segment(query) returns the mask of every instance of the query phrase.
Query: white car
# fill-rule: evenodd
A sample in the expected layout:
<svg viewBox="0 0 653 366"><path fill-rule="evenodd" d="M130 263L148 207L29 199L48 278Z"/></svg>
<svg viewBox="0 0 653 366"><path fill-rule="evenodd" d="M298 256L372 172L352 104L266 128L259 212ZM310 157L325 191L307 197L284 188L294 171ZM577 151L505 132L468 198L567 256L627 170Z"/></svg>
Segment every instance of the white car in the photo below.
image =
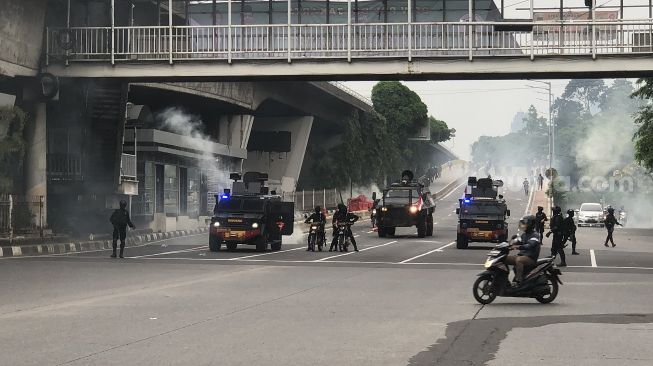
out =
<svg viewBox="0 0 653 366"><path fill-rule="evenodd" d="M583 203L580 208L578 212L578 226L597 226L604 227L604 214L602 205L598 203Z"/></svg>

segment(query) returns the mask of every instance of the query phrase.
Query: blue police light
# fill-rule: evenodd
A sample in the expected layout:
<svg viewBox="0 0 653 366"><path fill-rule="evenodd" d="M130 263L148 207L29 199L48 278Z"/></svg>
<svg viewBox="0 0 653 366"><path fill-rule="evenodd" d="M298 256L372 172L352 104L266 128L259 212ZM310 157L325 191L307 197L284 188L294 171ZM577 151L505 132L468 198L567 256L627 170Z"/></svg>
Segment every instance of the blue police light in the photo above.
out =
<svg viewBox="0 0 653 366"><path fill-rule="evenodd" d="M221 197L221 199L226 200L228 200L230 198L229 194L222 194Z"/></svg>
<svg viewBox="0 0 653 366"><path fill-rule="evenodd" d="M471 201L471 199L467 198L465 198L464 201L464 203L470 203Z"/></svg>

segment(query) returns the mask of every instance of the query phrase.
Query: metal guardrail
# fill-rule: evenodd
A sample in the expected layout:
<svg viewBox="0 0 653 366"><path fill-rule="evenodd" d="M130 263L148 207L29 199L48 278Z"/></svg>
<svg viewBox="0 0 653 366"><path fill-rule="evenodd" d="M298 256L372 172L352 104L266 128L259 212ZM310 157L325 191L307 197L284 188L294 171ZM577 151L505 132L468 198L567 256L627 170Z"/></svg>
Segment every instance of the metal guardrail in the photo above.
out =
<svg viewBox="0 0 653 366"><path fill-rule="evenodd" d="M436 57L467 58L494 56L529 57L568 55L599 55L652 53L653 19L612 21L496 22L428 22L344 24L290 24L179 26L85 27L60 28L48 26L46 34L46 63L56 60L75 61L99 61L112 62L165 60L169 62L193 60L257 60L284 59L290 62L294 59L327 59L400 58L432 58Z"/></svg>

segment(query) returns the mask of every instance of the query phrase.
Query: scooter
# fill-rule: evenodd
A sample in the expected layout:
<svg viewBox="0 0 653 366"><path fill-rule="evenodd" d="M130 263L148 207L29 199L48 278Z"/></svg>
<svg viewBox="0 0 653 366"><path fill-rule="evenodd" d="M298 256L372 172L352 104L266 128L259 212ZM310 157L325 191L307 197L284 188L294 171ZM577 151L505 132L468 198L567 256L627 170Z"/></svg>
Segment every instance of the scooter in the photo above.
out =
<svg viewBox="0 0 653 366"><path fill-rule="evenodd" d="M479 274L473 285L473 295L478 302L485 305L493 302L497 296L506 297L521 297L534 298L539 302L544 304L552 302L558 296L559 286L563 284L559 278L562 274L555 264L555 256L539 258L534 269L525 271L522 283L514 287L509 280L509 269L505 261L511 249L511 244L504 242L497 245L489 252L485 265L486 270Z"/></svg>
<svg viewBox="0 0 653 366"><path fill-rule="evenodd" d="M315 251L316 244L319 252L323 250L323 246L325 242L324 229L324 223L310 223L310 226L308 238L308 251Z"/></svg>

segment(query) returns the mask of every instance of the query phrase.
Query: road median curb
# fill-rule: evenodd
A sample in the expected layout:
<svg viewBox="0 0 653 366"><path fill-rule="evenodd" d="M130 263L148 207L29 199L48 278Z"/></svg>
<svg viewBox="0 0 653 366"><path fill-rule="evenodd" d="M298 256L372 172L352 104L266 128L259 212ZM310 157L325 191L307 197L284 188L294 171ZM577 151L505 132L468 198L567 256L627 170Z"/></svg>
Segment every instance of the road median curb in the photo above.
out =
<svg viewBox="0 0 653 366"><path fill-rule="evenodd" d="M46 244L15 246L8 246L0 247L0 257L11 257L30 256L73 253L79 253L91 251L112 249L112 240L98 240L94 241L88 241ZM197 229L173 231L169 232L145 234L130 236L126 240L126 247L141 245L162 240L200 234L207 232L208 228L197 228Z"/></svg>

